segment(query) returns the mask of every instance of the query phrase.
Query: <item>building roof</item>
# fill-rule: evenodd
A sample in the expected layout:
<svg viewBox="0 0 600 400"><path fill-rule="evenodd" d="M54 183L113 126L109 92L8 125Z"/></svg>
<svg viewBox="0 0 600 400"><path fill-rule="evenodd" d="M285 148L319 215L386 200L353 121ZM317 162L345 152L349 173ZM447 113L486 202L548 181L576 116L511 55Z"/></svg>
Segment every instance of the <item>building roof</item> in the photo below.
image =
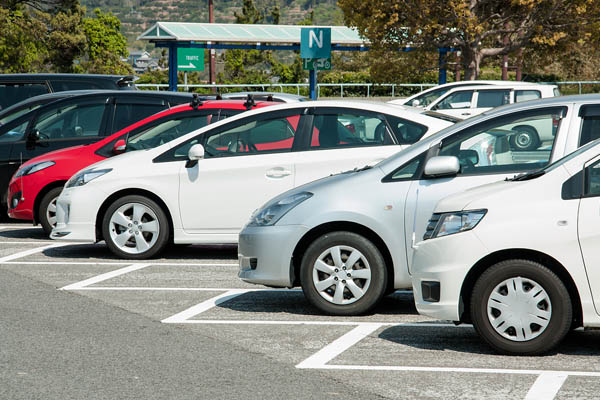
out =
<svg viewBox="0 0 600 400"><path fill-rule="evenodd" d="M300 44L301 36L301 28L319 27L324 28L331 28L331 43L342 45L365 45L369 43L360 37L356 29L343 26L312 26L278 25L237 24L186 23L180 22L156 22L153 26L140 35L137 40L164 41L186 41L232 43L275 43Z"/></svg>

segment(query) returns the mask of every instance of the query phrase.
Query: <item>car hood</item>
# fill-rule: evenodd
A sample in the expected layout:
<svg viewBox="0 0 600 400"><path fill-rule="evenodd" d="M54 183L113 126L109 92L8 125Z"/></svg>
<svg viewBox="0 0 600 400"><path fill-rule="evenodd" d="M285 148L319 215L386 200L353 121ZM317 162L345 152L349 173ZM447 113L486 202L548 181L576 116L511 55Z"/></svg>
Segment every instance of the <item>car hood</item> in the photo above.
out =
<svg viewBox="0 0 600 400"><path fill-rule="evenodd" d="M468 189L462 192L456 193L444 198L437 203L434 212L439 213L451 212L464 210L468 208L472 208L470 205L476 201L479 203L484 202L491 197L506 196L508 191L516 190L518 188L527 183L527 181L508 181L505 180L496 182L483 185Z"/></svg>
<svg viewBox="0 0 600 400"><path fill-rule="evenodd" d="M148 150L140 150L136 151L128 152L115 156L102 160L87 167L84 169L122 168L120 167L129 168L133 165L143 165L144 162L151 162L148 158L150 151L155 149Z"/></svg>
<svg viewBox="0 0 600 400"><path fill-rule="evenodd" d="M86 147L83 145L80 145L71 147L52 151L33 158L23 163L23 166L25 166L45 161L57 161L63 159L69 159L74 157L74 155L79 154L82 147Z"/></svg>

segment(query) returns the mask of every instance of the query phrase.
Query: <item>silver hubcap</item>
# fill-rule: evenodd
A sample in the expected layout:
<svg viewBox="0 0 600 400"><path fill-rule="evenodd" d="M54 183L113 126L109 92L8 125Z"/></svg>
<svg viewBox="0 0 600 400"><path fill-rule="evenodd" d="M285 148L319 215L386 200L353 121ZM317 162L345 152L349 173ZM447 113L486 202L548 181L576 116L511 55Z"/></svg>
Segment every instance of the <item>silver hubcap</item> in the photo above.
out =
<svg viewBox="0 0 600 400"><path fill-rule="evenodd" d="M138 254L143 253L151 249L157 241L160 230L159 222L156 215L152 209L140 203L129 203L120 207L112 214L109 224L109 229L112 242L121 250L127 253L134 254Z"/></svg>
<svg viewBox="0 0 600 400"><path fill-rule="evenodd" d="M530 134L526 132L519 132L516 137L516 142L519 147L523 148L527 147L532 144L532 139Z"/></svg>
<svg viewBox="0 0 600 400"><path fill-rule="evenodd" d="M59 197L54 197L50 202L46 210L46 218L49 224L52 228L56 227L57 219L56 220L57 199Z"/></svg>
<svg viewBox="0 0 600 400"><path fill-rule="evenodd" d="M506 280L496 286L490 295L487 304L487 312L489 321L496 332L507 339L520 342L534 339L543 333L550 322L552 311L550 299L543 287L533 280L521 277L514 277Z"/></svg>
<svg viewBox="0 0 600 400"><path fill-rule="evenodd" d="M318 258L313 267L313 284L321 296L329 302L340 305L344 305L352 303L358 300L364 296L368 289L371 281L371 270L368 261L360 251L348 246L334 246L324 251Z"/></svg>

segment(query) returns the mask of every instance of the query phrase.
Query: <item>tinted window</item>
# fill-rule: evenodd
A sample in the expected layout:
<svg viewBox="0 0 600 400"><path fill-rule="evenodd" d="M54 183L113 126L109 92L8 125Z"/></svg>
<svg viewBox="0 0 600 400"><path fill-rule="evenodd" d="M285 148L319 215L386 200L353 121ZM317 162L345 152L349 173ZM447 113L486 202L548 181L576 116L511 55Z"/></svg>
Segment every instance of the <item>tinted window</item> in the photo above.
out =
<svg viewBox="0 0 600 400"><path fill-rule="evenodd" d="M460 175L491 173L516 172L540 168L549 163L555 138L555 133L565 109L561 107L555 107L512 114L496 118L468 129L463 133L444 139L439 155L457 156L461 165ZM520 147L519 140L525 141L524 136L531 137L535 144L531 149L523 151Z"/></svg>
<svg viewBox="0 0 600 400"><path fill-rule="evenodd" d="M470 108L471 104L471 100L473 95L473 91L458 91L460 92L455 92L449 95L439 103L435 107L435 109L459 109Z"/></svg>
<svg viewBox="0 0 600 400"><path fill-rule="evenodd" d="M17 84L0 84L0 110L28 98L39 95L48 93L49 91L47 86L42 83L36 84L21 83Z"/></svg>
<svg viewBox="0 0 600 400"><path fill-rule="evenodd" d="M519 102L538 99L541 98L541 92L537 90L516 90L515 93L515 102Z"/></svg>
<svg viewBox="0 0 600 400"><path fill-rule="evenodd" d="M166 108L166 106L155 104L135 104L117 103L113 120L113 125L111 133L115 133L128 126L149 116L161 111Z"/></svg>
<svg viewBox="0 0 600 400"><path fill-rule="evenodd" d="M20 123L16 122L10 123L3 127L0 131L0 143L12 142L20 140L24 137L25 132L29 122L28 120Z"/></svg>
<svg viewBox="0 0 600 400"><path fill-rule="evenodd" d="M600 116L593 116L589 117L584 117L582 120L582 125L580 135L579 146L583 145L599 138L600 138Z"/></svg>
<svg viewBox="0 0 600 400"><path fill-rule="evenodd" d="M387 115L386 118L399 144L413 144L420 140L423 135L427 132L427 127L396 117Z"/></svg>
<svg viewBox="0 0 600 400"><path fill-rule="evenodd" d="M39 104L34 105L27 107L21 108L20 110L16 111L13 112L1 119L0 120L0 125L3 125L25 114L42 106L43 104L41 103Z"/></svg>
<svg viewBox="0 0 600 400"><path fill-rule="evenodd" d="M389 176L384 180L389 181L404 181L409 180L418 179L419 175L419 171L422 163L425 158L426 152L414 158L399 168L395 171Z"/></svg>
<svg viewBox="0 0 600 400"><path fill-rule="evenodd" d="M378 117L368 115L352 114L347 113L343 114L330 114L314 115L311 133L310 149L327 149L347 147L378 145L393 144L385 121Z"/></svg>
<svg viewBox="0 0 600 400"><path fill-rule="evenodd" d="M52 88L55 92L62 91L76 90L97 89L113 89L117 86L106 81L107 84L101 84L100 81L97 83L89 81L64 81L51 81Z"/></svg>
<svg viewBox="0 0 600 400"><path fill-rule="evenodd" d="M254 153L291 151L300 115L275 118L270 118L243 123L234 127L207 137L205 144L206 158L222 156L242 155ZM180 154L179 150L176 154Z"/></svg>
<svg viewBox="0 0 600 400"><path fill-rule="evenodd" d="M585 169L585 183L584 196L600 196L600 161L598 161L593 164Z"/></svg>
<svg viewBox="0 0 600 400"><path fill-rule="evenodd" d="M42 139L54 139L74 137L82 137L99 136L102 119L105 107L104 100L102 103L74 104L66 105L44 113L39 116L33 129L38 130Z"/></svg>
<svg viewBox="0 0 600 400"><path fill-rule="evenodd" d="M478 93L477 108L491 108L500 106L509 103L510 99L510 90L486 90L484 91L479 91Z"/></svg>

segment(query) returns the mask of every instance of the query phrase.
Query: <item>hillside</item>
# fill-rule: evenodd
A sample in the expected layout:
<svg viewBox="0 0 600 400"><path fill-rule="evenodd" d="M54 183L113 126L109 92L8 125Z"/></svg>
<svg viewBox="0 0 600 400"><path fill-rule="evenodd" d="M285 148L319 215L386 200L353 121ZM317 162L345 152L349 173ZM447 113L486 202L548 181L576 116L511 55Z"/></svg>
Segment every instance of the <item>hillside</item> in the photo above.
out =
<svg viewBox="0 0 600 400"><path fill-rule="evenodd" d="M81 0L82 5L86 6L89 14L95 8L100 8L103 12L110 11L122 21L122 31L128 40L129 47L138 49L146 47L146 43L135 42L135 38L142 32L157 21L198 22L208 22L208 0ZM280 8L280 24L294 24L308 16L311 10L314 10L314 23L325 25L341 25L343 22L341 10L337 7L335 0L255 0L254 4L266 17L266 23L271 23L270 12L277 4ZM215 16L215 22L226 23L235 23L235 18L234 12L241 13L243 0L213 0Z"/></svg>

